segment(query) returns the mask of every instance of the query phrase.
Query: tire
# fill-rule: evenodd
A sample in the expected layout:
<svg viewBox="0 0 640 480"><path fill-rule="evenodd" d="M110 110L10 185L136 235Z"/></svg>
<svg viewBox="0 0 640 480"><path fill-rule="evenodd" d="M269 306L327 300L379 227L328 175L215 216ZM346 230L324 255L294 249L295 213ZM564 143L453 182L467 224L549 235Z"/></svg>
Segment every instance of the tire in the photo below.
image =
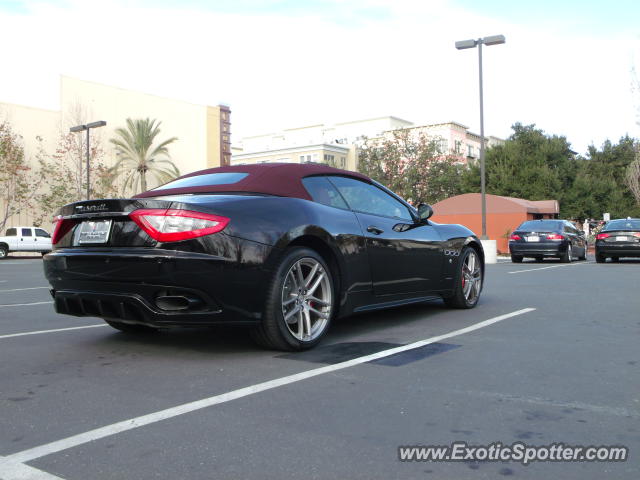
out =
<svg viewBox="0 0 640 480"><path fill-rule="evenodd" d="M454 280L454 290L453 295L444 298L445 303L449 308L467 309L475 307L479 299L482 288L483 280L483 271L479 255L475 249L467 246L462 251L459 257L459 262L457 266L457 271ZM469 286L469 281L473 279L471 286ZM471 264L473 256L473 266ZM471 266L471 271L468 270Z"/></svg>
<svg viewBox="0 0 640 480"><path fill-rule="evenodd" d="M260 345L266 348L287 351L301 351L311 348L321 341L329 327L336 310L337 298L332 273L323 258L315 251L305 247L295 247L286 252L275 271L269 285L261 324L252 331L252 337Z"/></svg>
<svg viewBox="0 0 640 480"><path fill-rule="evenodd" d="M142 325L130 324L109 320L104 319L106 323L115 329L125 333L138 334L147 334L159 332L157 328Z"/></svg>
<svg viewBox="0 0 640 480"><path fill-rule="evenodd" d="M8 258L7 257L9 252L8 249L4 246L0 246L0 260Z"/></svg>
<svg viewBox="0 0 640 480"><path fill-rule="evenodd" d="M612 262L616 263L619 262L619 257L611 257Z"/></svg>
<svg viewBox="0 0 640 480"><path fill-rule="evenodd" d="M561 257L561 262L566 263L571 263L573 258L572 249L572 248L571 244L569 244L566 251Z"/></svg>
<svg viewBox="0 0 640 480"><path fill-rule="evenodd" d="M537 256L539 257L535 257L535 262L540 263L544 262L543 261L543 257Z"/></svg>
<svg viewBox="0 0 640 480"><path fill-rule="evenodd" d="M512 263L522 263L523 259L523 257L518 255L511 255L511 259Z"/></svg>
<svg viewBox="0 0 640 480"><path fill-rule="evenodd" d="M597 252L595 256L596 262L597 263L605 263L607 258Z"/></svg>

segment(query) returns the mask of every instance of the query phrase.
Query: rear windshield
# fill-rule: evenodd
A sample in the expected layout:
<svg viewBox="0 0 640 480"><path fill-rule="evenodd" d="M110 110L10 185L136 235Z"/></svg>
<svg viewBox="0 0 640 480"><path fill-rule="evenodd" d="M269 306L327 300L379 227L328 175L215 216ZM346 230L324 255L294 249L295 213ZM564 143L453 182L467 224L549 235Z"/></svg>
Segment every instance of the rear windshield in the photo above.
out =
<svg viewBox="0 0 640 480"><path fill-rule="evenodd" d="M636 219L622 219L620 220L613 220L607 223L604 229L609 231L614 230L640 230L640 220Z"/></svg>
<svg viewBox="0 0 640 480"><path fill-rule="evenodd" d="M561 228L561 223L557 221L549 221L542 220L538 221L527 221L522 224L516 229L522 231L537 231L535 232L544 231L552 231L557 230Z"/></svg>
<svg viewBox="0 0 640 480"><path fill-rule="evenodd" d="M178 179L153 189L153 191L177 188L182 188L231 184L237 183L248 176L248 173L230 172L221 172L219 173L215 173L199 175Z"/></svg>

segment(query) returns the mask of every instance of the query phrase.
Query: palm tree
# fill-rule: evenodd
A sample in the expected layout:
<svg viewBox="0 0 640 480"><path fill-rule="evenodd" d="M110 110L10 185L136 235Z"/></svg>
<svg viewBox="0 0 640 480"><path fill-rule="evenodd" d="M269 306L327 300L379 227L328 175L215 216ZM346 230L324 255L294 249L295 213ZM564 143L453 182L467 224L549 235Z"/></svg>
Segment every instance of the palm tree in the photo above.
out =
<svg viewBox="0 0 640 480"><path fill-rule="evenodd" d="M142 192L147 191L147 174L152 175L160 185L180 176L180 172L170 158L167 146L176 141L178 137L172 137L155 146L153 144L156 137L160 132L161 122L147 118L133 120L127 117L126 122L127 128L119 128L115 130L116 137L109 140L115 147L119 159L111 170L117 173L121 171L125 176L123 187L123 193L128 187L138 194L138 186Z"/></svg>

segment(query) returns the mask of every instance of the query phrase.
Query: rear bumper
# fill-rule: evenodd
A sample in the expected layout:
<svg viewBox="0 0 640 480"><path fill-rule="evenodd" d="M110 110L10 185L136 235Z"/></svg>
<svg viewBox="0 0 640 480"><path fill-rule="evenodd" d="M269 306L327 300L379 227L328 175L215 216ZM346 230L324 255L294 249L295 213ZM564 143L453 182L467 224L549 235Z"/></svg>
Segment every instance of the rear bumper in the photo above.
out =
<svg viewBox="0 0 640 480"><path fill-rule="evenodd" d="M597 242L595 250L596 255L610 256L627 257L640 257L640 244L635 245L624 244L618 245L613 242Z"/></svg>
<svg viewBox="0 0 640 480"><path fill-rule="evenodd" d="M567 248L566 242L546 243L548 242L532 243L509 242L510 253L513 255L526 256L542 256L557 257L562 255L566 252Z"/></svg>
<svg viewBox="0 0 640 480"><path fill-rule="evenodd" d="M262 263L249 265L226 258L199 253L154 249L118 249L98 251L69 249L55 251L44 257L45 275L51 285L55 308L58 313L84 317L98 317L116 321L160 327L210 325L224 323L254 323L260 320L263 307L267 274ZM162 297L185 298L179 309L169 309L162 302ZM264 247L265 258L271 247Z"/></svg>

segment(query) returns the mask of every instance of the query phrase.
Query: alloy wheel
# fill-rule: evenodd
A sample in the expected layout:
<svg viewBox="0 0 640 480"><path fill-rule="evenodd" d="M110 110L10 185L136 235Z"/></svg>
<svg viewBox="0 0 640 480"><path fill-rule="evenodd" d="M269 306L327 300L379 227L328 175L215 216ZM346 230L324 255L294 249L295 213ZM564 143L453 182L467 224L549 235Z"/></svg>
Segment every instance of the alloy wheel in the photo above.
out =
<svg viewBox="0 0 640 480"><path fill-rule="evenodd" d="M464 260L462 267L462 287L464 296L467 302L471 304L474 303L479 296L482 284L482 274L481 265L476 252L471 250Z"/></svg>
<svg viewBox="0 0 640 480"><path fill-rule="evenodd" d="M281 296L282 312L287 329L297 339L305 342L312 341L322 334L328 324L332 312L333 298L329 274L317 260L306 256L294 263L286 274Z"/></svg>

